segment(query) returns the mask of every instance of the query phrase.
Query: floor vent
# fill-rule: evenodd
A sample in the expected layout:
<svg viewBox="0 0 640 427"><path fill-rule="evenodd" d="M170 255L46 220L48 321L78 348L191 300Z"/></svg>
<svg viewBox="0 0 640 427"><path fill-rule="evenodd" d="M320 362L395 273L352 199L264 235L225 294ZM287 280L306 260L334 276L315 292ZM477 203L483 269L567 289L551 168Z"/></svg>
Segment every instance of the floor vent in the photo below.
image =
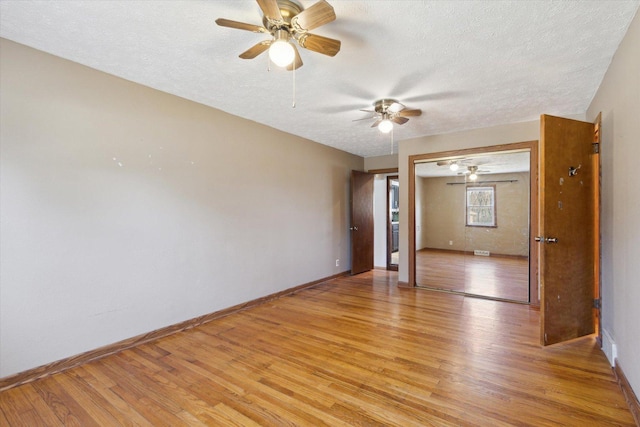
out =
<svg viewBox="0 0 640 427"><path fill-rule="evenodd" d="M482 250L474 250L474 255L483 256L490 256L490 251Z"/></svg>

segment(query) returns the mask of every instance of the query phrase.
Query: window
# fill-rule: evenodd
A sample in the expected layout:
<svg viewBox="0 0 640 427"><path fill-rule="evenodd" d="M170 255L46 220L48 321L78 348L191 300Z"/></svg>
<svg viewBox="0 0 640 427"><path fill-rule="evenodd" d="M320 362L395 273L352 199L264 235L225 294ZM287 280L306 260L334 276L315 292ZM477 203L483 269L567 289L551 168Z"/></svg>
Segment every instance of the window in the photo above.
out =
<svg viewBox="0 0 640 427"><path fill-rule="evenodd" d="M496 227L495 196L495 186L470 186L466 188L466 226L492 227Z"/></svg>

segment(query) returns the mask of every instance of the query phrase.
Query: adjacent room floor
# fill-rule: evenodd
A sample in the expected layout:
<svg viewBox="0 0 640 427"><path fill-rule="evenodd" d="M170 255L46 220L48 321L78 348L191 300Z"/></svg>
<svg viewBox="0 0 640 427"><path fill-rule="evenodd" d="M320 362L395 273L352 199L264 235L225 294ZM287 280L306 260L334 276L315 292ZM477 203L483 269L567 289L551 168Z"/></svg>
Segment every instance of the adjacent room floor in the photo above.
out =
<svg viewBox="0 0 640 427"><path fill-rule="evenodd" d="M529 261L526 257L480 256L471 254L433 249L423 249L416 252L416 282L421 286L437 289L460 292L481 296L523 302L529 302Z"/></svg>

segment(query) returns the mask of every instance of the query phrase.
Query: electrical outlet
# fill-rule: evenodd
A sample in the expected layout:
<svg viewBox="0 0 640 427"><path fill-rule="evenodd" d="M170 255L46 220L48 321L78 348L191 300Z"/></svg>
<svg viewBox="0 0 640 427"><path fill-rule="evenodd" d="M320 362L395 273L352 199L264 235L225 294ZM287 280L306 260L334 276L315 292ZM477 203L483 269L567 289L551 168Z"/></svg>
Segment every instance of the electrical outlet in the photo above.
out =
<svg viewBox="0 0 640 427"><path fill-rule="evenodd" d="M336 259L335 264L336 267L340 266L339 265L339 259Z"/></svg>

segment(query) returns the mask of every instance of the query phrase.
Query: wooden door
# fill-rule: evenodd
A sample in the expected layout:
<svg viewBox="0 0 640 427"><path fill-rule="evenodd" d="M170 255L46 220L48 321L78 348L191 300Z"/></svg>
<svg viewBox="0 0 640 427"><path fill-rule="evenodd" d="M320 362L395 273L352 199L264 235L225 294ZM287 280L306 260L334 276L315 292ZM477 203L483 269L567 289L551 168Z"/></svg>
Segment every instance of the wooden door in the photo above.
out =
<svg viewBox="0 0 640 427"><path fill-rule="evenodd" d="M594 286L596 282L594 249L599 245L596 224L595 182L593 178L594 134L594 124L544 115L541 117L540 170L540 212L538 240L540 241L541 339L543 345L553 344L594 333Z"/></svg>
<svg viewBox="0 0 640 427"><path fill-rule="evenodd" d="M351 274L358 274L373 269L374 257L373 247L374 241L373 204L374 175L363 172L356 171L352 171L351 182Z"/></svg>

